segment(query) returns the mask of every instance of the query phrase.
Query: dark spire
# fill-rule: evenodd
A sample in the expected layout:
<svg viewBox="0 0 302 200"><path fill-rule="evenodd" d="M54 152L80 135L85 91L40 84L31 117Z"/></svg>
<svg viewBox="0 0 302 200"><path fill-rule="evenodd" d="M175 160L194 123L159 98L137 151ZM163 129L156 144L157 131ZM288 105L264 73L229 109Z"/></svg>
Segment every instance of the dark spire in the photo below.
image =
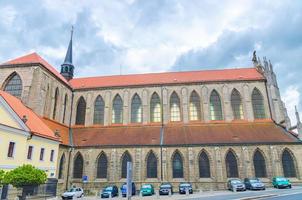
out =
<svg viewBox="0 0 302 200"><path fill-rule="evenodd" d="M61 73L64 77L68 81L73 78L74 64L73 66L72 59L72 46L73 30L73 25L71 31L71 36L70 40L64 62L61 66Z"/></svg>

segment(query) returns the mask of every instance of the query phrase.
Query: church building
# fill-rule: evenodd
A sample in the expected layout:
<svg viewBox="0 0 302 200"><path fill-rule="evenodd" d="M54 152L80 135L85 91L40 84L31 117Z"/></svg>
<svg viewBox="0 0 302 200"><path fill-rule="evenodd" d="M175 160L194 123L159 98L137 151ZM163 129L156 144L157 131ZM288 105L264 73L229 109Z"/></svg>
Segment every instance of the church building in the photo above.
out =
<svg viewBox="0 0 302 200"><path fill-rule="evenodd" d="M45 124L61 138L58 155L57 175L60 192L73 185L79 185L92 192L96 192L109 183L119 186L126 181L126 168L128 160L133 162L133 180L138 187L144 183L151 183L157 188L161 182L171 182L175 187L181 182L191 182L194 189L211 190L225 189L227 180L233 178L257 177L269 185L273 176L286 176L294 184L302 183L302 172L301 123L298 123L299 134L292 132L289 118L284 104L281 99L276 77L271 62L264 58L261 62L254 52L252 67L242 68L156 73L122 75L76 78L73 71L77 69L72 60L72 37L60 73L38 54L34 53L11 60L0 65L0 89L18 98L38 115ZM83 176L87 180L83 184Z"/></svg>

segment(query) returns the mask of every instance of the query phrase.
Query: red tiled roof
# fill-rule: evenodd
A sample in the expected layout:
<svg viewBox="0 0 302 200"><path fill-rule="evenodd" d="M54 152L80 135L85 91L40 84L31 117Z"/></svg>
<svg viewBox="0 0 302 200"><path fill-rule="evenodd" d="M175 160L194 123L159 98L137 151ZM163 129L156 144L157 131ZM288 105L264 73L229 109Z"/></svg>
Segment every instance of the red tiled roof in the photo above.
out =
<svg viewBox="0 0 302 200"><path fill-rule="evenodd" d="M76 146L99 146L105 145L103 146L135 145L158 145L160 142L160 126L142 126L132 127L123 126L119 127L103 127L96 128L92 127L86 128L73 128L73 141Z"/></svg>
<svg viewBox="0 0 302 200"><path fill-rule="evenodd" d="M150 73L146 74L120 75L110 76L92 77L84 78L75 78L70 81L71 86L75 89L80 89L102 87L115 87L130 86L147 85L170 84L190 83L205 82L231 81L256 80L264 80L264 76L254 68L240 68L238 69L232 69L210 70L181 72Z"/></svg>
<svg viewBox="0 0 302 200"><path fill-rule="evenodd" d="M59 131L60 139L61 137L62 144L66 145L70 145L69 138L69 130L68 126L65 125L50 119L44 117L40 119L54 132L57 131Z"/></svg>
<svg viewBox="0 0 302 200"><path fill-rule="evenodd" d="M178 72L151 73L143 74L120 75L95 77L77 78L71 79L69 82L52 66L46 61L36 53L32 53L27 55L20 57L4 63L2 65L37 63L41 64L52 73L62 81L68 85L75 89L82 89L104 87L118 87L131 86L148 85L171 84L195 83L206 82L233 81L265 80L262 74L257 71L256 68L245 68L231 69L209 70L196 71Z"/></svg>
<svg viewBox="0 0 302 200"><path fill-rule="evenodd" d="M21 57L19 57L17 58L4 63L1 65L10 65L27 64L34 64L38 63L41 64L48 70L52 73L58 78L66 84L69 85L69 84L65 78L52 66L40 56L36 53L35 52Z"/></svg>
<svg viewBox="0 0 302 200"><path fill-rule="evenodd" d="M163 145L192 145L231 144L254 143L285 143L298 142L298 139L284 130L284 129L272 122L249 122L235 123L209 123L191 124L187 125L183 124L176 124L165 126L164 129ZM122 126L120 127L110 127L94 128L90 127L82 128L73 128L73 138L75 146L106 146L151 145L160 145L160 126L139 126L133 127Z"/></svg>
<svg viewBox="0 0 302 200"><path fill-rule="evenodd" d="M0 94L8 104L14 112L18 115L21 120L25 114L27 118L27 120L25 124L31 132L34 135L46 138L53 140L59 141L61 140L57 137L56 137L53 131L45 125L39 117L39 116L35 114L32 110L27 107L17 98L5 92L0 90Z"/></svg>

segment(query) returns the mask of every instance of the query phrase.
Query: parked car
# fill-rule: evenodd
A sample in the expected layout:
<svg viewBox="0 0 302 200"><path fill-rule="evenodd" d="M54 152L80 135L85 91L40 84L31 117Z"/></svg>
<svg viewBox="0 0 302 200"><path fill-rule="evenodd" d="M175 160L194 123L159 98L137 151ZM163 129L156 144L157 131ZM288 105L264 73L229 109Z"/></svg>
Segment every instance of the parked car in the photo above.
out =
<svg viewBox="0 0 302 200"><path fill-rule="evenodd" d="M189 194L193 194L193 192L192 185L189 183L180 183L179 186L179 194L186 194L187 189L189 193Z"/></svg>
<svg viewBox="0 0 302 200"><path fill-rule="evenodd" d="M273 177L272 183L273 185L273 187L278 188L290 188L292 187L290 181L287 179L283 177Z"/></svg>
<svg viewBox="0 0 302 200"><path fill-rule="evenodd" d="M245 177L244 182L246 189L253 190L265 190L265 186L263 182L257 178L246 178Z"/></svg>
<svg viewBox="0 0 302 200"><path fill-rule="evenodd" d="M169 191L172 195L173 193L173 186L169 183L162 183L160 186L159 191L159 195L169 195Z"/></svg>
<svg viewBox="0 0 302 200"><path fill-rule="evenodd" d="M62 199L68 199L79 198L84 196L84 192L82 188L78 187L74 187L70 189L62 194Z"/></svg>
<svg viewBox="0 0 302 200"><path fill-rule="evenodd" d="M127 184L125 183L121 186L120 190L121 189L122 196L125 197L127 196ZM134 182L132 182L132 196L136 195L136 187Z"/></svg>
<svg viewBox="0 0 302 200"><path fill-rule="evenodd" d="M242 181L239 179L230 179L229 181L228 179L227 186L228 190L235 191L235 192L238 191L246 191L246 188Z"/></svg>
<svg viewBox="0 0 302 200"><path fill-rule="evenodd" d="M140 190L140 191L142 195L143 196L152 195L156 192L154 192L154 188L152 184L144 184L144 186L143 184Z"/></svg>
<svg viewBox="0 0 302 200"><path fill-rule="evenodd" d="M109 198L114 197L119 195L117 186L113 185L112 186L108 186L103 189L101 193L101 198Z"/></svg>

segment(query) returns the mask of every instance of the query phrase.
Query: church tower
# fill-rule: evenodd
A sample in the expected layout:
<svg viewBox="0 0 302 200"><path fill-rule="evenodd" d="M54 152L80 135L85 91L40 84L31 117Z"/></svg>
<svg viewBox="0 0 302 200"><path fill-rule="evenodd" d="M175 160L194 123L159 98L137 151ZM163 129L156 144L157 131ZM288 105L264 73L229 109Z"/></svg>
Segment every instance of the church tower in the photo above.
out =
<svg viewBox="0 0 302 200"><path fill-rule="evenodd" d="M72 79L74 75L74 66L72 62L72 44L73 30L73 26L71 32L71 37L68 48L65 58L64 62L61 66L61 72L60 72L63 77L68 81Z"/></svg>

